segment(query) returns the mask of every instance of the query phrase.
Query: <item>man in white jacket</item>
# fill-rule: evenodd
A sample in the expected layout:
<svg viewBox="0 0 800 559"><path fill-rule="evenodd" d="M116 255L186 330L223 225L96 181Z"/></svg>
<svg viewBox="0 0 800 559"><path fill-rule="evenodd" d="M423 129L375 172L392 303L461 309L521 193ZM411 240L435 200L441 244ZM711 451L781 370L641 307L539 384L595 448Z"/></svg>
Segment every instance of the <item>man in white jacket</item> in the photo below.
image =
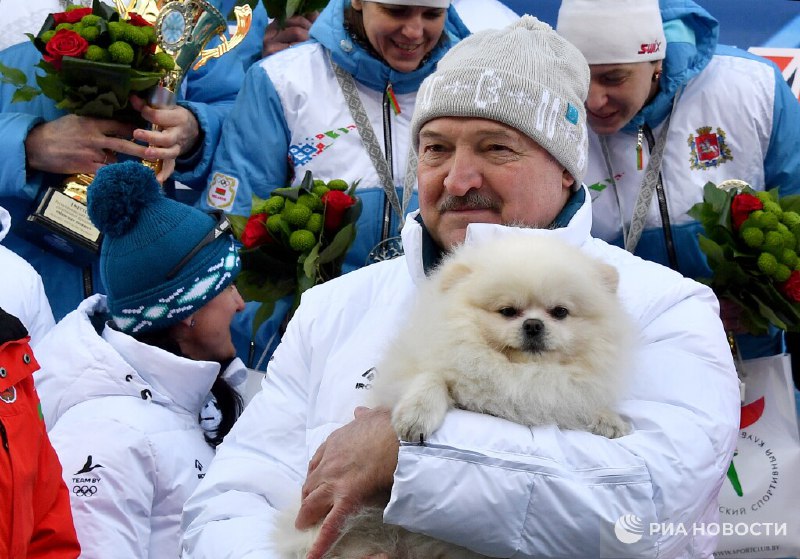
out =
<svg viewBox="0 0 800 559"><path fill-rule="evenodd" d="M319 559L332 542L342 519L362 504L388 498L383 520L495 557L711 557L715 544L713 524L718 516L717 496L734 450L739 420L738 383L712 291L659 265L642 260L590 236L591 206L582 180L586 169L586 123L583 105L589 87L589 70L581 53L530 15L503 30L479 32L456 45L421 86L412 124L412 137L418 146L420 210L409 216L403 231L404 256L349 273L307 292L270 364L262 388L223 443L205 477L184 508L184 558L276 558L269 534L277 513L302 491L303 501L296 525L301 528L323 521L323 529L309 557ZM634 430L617 440L550 426L530 428L482 414L452 409L441 427L423 443L397 441L386 410L362 408L384 346L402 322L429 270L447 250L462 242L477 243L490 236L522 234L556 236L615 266L620 274L619 296L637 324L640 337L631 383L619 410Z"/></svg>

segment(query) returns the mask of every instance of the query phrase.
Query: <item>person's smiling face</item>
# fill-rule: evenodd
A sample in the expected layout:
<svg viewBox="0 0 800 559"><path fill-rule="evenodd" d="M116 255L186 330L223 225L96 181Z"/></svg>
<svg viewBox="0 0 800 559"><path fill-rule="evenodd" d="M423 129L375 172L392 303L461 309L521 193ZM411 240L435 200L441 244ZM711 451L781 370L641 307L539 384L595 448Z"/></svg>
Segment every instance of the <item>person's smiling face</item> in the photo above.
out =
<svg viewBox="0 0 800 559"><path fill-rule="evenodd" d="M364 29L370 44L390 67L401 72L410 72L417 69L426 55L435 48L443 31L447 13L447 9L422 6L409 6L379 3L366 0L350 0L353 10L362 12Z"/></svg>
<svg viewBox="0 0 800 559"><path fill-rule="evenodd" d="M661 63L642 62L625 64L596 64L590 66L591 76L590 90L586 103L588 125L598 134L607 135L615 133L624 127L656 93L658 86L657 80L654 80L654 74L660 70Z"/></svg>

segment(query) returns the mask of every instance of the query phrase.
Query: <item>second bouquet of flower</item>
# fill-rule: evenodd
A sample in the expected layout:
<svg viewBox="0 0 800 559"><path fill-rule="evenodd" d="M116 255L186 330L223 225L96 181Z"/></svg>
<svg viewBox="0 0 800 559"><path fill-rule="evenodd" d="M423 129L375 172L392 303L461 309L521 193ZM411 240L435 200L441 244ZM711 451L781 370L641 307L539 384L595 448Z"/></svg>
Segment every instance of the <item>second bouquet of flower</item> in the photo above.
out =
<svg viewBox="0 0 800 559"><path fill-rule="evenodd" d="M237 286L244 300L261 302L253 324L254 334L262 323L270 317L278 300L289 295L295 295L290 317L299 304L302 293L311 287L340 275L345 255L356 237L356 222L361 212L361 202L354 194L357 183L349 184L339 179L328 181L314 180L310 171L306 173L300 186L276 189L267 200L254 197L250 216L229 216L235 236L243 243L240 252L242 270L237 279Z"/></svg>
<svg viewBox="0 0 800 559"><path fill-rule="evenodd" d="M717 186L712 183L705 184L703 202L696 204L688 213L703 225L706 235L699 235L699 244L713 273L713 277L706 280L718 296L731 300L741 308L743 324L752 334L765 334L770 325L789 331L800 331L800 259L797 254L800 247L800 195L778 196L778 190L756 191L741 180L728 180Z"/></svg>

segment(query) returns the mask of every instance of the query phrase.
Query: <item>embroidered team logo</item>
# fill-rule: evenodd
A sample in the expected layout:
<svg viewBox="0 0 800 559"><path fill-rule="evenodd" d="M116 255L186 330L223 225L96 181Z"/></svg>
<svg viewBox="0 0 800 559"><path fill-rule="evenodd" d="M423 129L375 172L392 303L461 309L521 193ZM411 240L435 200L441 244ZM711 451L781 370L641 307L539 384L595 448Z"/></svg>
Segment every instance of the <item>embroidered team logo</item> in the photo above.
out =
<svg viewBox="0 0 800 559"><path fill-rule="evenodd" d="M332 146L335 141L341 137L357 130L355 123L351 123L343 127L319 133L308 137L289 146L288 154L291 165L295 167L301 167L311 162L313 158L319 155Z"/></svg>
<svg viewBox="0 0 800 559"><path fill-rule="evenodd" d="M0 400L5 403L10 404L15 402L17 398L16 390L14 386L12 386L4 390L0 391Z"/></svg>
<svg viewBox="0 0 800 559"><path fill-rule="evenodd" d="M690 148L691 152L689 160L691 168L697 170L704 170L719 166L725 162L733 160L730 148L726 144L726 134L719 126L714 133L711 126L698 128L696 134L690 134L687 142Z"/></svg>
<svg viewBox="0 0 800 559"><path fill-rule="evenodd" d="M238 184L238 180L234 177L228 176L221 173L215 173L210 184L207 196L207 202L210 206L222 209L228 208L232 205L236 195Z"/></svg>

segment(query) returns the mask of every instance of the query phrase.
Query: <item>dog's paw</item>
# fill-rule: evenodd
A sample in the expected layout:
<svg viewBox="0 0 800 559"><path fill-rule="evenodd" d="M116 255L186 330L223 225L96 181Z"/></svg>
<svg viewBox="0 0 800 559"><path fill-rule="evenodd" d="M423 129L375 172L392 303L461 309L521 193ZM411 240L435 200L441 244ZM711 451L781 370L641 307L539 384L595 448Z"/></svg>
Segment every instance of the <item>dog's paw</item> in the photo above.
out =
<svg viewBox="0 0 800 559"><path fill-rule="evenodd" d="M423 442L441 425L447 408L440 410L434 410L427 408L420 402L402 401L395 406L392 415L392 425L401 440L412 442Z"/></svg>
<svg viewBox="0 0 800 559"><path fill-rule="evenodd" d="M618 414L612 411L605 411L600 413L596 419L589 426L589 431L595 434L611 439L617 438L629 434L631 431L629 424L622 419Z"/></svg>

